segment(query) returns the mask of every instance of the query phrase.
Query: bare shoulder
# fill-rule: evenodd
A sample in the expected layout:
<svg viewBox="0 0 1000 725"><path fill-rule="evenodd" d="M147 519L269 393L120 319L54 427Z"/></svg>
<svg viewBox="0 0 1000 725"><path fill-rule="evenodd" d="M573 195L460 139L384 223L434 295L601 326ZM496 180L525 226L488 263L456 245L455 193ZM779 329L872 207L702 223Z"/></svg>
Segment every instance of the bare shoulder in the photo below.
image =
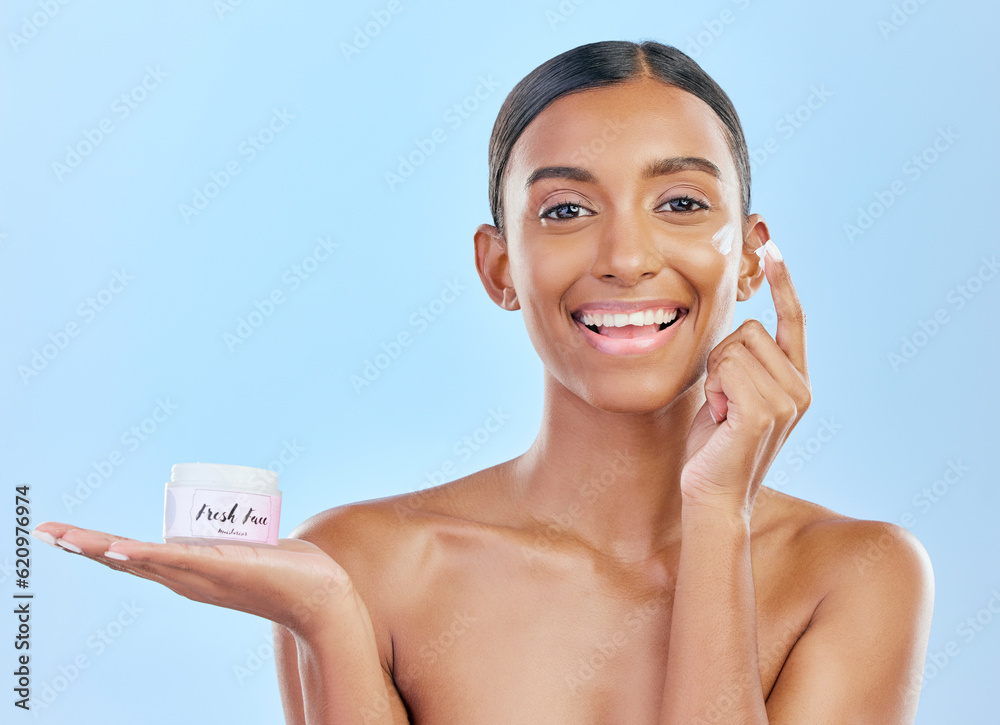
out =
<svg viewBox="0 0 1000 725"><path fill-rule="evenodd" d="M490 475L488 469L455 481L425 489L337 506L310 517L294 529L290 536L310 541L324 550L347 571L354 583L362 589L374 592L381 587L394 587L397 591L395 599L399 599L399 586L408 579L407 574L420 570L435 541L447 530L469 530L469 515L477 508L473 494L474 485L481 477ZM389 592L377 591L380 598Z"/></svg>
<svg viewBox="0 0 1000 725"><path fill-rule="evenodd" d="M933 611L934 585L930 558L920 541L904 527L890 522L852 518L813 503L768 490L761 516L765 525L786 534L772 539L795 542L787 548L790 573L782 581L789 593L800 580L809 583L809 621L795 641L768 696L767 711L770 722L828 722L833 712L838 722L912 723L916 710Z"/></svg>
<svg viewBox="0 0 1000 725"><path fill-rule="evenodd" d="M427 490L340 505L313 515L294 528L289 537L311 542L331 556L348 574L354 587L365 604L372 621L382 665L387 674L395 670L394 626L421 594L417 574L431 555L437 530L448 518L435 511L435 505L454 496L454 486L447 484Z"/></svg>
<svg viewBox="0 0 1000 725"><path fill-rule="evenodd" d="M872 585L877 580L886 587L887 593L919 590L924 597L933 591L933 571L928 553L916 536L900 525L884 521L852 518L815 503L762 487L758 502L763 504L759 525L761 529L776 533L775 539L795 551L795 566L822 576L830 590Z"/></svg>
<svg viewBox="0 0 1000 725"><path fill-rule="evenodd" d="M367 584L369 589L377 580L392 579L393 569L404 567L413 554L413 546L423 530L422 521L414 514L419 511L413 499L414 493L344 504L318 513L305 520L291 532L290 537L307 540L319 546L344 568L356 584Z"/></svg>

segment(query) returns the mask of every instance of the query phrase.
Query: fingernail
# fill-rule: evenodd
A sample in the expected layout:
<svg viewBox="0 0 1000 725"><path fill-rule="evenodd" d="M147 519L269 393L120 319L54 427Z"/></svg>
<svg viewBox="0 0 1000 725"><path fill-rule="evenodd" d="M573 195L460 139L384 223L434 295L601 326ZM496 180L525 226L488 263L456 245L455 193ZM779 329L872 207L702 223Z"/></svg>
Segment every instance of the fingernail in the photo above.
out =
<svg viewBox="0 0 1000 725"><path fill-rule="evenodd" d="M29 532L34 538L51 546L56 546L56 540L54 536L46 532L35 529Z"/></svg>
<svg viewBox="0 0 1000 725"><path fill-rule="evenodd" d="M66 549L75 553L82 553L82 549L74 544L65 540L61 538L56 540L56 544Z"/></svg>
<svg viewBox="0 0 1000 725"><path fill-rule="evenodd" d="M713 423L718 424L718 422L711 408L709 406L709 409L710 415L713 421Z"/></svg>
<svg viewBox="0 0 1000 725"><path fill-rule="evenodd" d="M770 238L764 246L766 253L773 257L777 261L782 261L783 257L779 250L777 246Z"/></svg>
<svg viewBox="0 0 1000 725"><path fill-rule="evenodd" d="M113 551L106 551L102 556L109 558L123 561L127 561L129 560L127 556L123 554Z"/></svg>

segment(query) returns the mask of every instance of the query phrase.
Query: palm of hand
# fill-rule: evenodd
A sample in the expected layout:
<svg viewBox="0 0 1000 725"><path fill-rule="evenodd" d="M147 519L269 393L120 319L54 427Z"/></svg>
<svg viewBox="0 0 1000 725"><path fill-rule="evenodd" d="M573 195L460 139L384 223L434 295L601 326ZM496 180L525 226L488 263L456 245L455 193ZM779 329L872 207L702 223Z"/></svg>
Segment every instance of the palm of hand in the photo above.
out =
<svg viewBox="0 0 1000 725"><path fill-rule="evenodd" d="M144 542L55 522L45 522L34 529L47 544L59 540L79 549L78 553L114 569L159 582L173 591L191 600L242 611L274 621L297 633L306 634L319 626L326 608L335 607L356 595L346 572L333 558L313 543L297 539L280 539L275 547L253 547L240 544L203 545ZM108 551L127 556L126 562L105 555Z"/></svg>

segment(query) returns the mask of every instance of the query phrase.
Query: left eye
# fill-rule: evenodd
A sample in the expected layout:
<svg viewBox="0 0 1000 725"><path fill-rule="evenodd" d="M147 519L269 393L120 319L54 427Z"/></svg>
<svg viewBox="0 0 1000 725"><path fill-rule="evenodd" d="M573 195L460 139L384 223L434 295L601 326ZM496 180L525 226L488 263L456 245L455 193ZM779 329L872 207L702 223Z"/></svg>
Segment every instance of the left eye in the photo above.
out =
<svg viewBox="0 0 1000 725"><path fill-rule="evenodd" d="M690 213L702 209L709 209L708 205L700 201L689 196L684 196L672 199L664 203L660 208L664 206L670 205L672 211L683 213Z"/></svg>

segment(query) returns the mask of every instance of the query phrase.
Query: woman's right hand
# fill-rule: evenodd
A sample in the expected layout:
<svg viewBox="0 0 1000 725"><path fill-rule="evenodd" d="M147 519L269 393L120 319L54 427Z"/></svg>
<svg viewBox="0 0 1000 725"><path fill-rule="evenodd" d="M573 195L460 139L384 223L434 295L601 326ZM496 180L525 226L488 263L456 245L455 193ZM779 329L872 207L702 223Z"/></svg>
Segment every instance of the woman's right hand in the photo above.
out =
<svg viewBox="0 0 1000 725"><path fill-rule="evenodd" d="M31 532L35 537L58 548L84 556L111 568L158 582L186 598L257 615L282 625L295 635L307 638L336 626L341 616L353 615L364 609L363 619L368 614L346 571L317 545L298 539L279 539L277 546L264 548L235 544L204 545L144 542L58 522L43 522ZM107 556L106 552L127 556L125 561ZM70 547L56 546L58 540Z"/></svg>

